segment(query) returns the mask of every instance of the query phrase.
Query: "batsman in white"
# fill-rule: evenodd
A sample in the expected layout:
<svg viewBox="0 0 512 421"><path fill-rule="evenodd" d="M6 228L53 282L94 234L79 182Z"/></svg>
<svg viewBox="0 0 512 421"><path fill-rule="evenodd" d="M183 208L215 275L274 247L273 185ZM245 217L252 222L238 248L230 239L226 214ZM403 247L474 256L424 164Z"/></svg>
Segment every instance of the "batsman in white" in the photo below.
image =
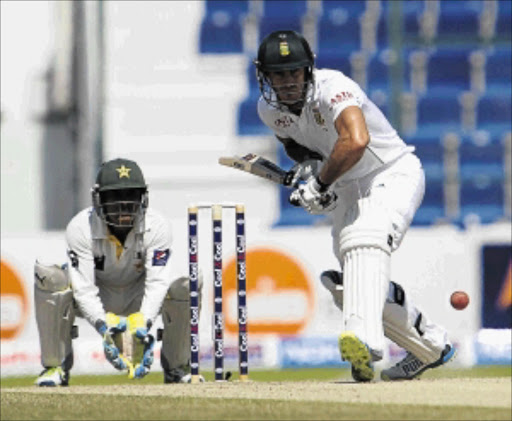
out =
<svg viewBox="0 0 512 421"><path fill-rule="evenodd" d="M35 303L41 350L41 360L44 370L35 382L40 386L66 386L69 382L69 374L73 361L72 334L75 316L84 317L102 337L105 357L117 370L128 370L130 378L142 378L149 372L153 359L154 338L149 332L160 312L163 320L161 359L165 383L190 382L189 365L189 300L188 277L181 277L172 281L170 264L172 236L170 227L162 215L148 206L148 191L143 174L137 163L123 158L104 162L99 171L92 192L93 206L80 211L68 224L66 234L68 260L64 266L35 264ZM126 349L114 338L132 338L133 348ZM132 349L139 349L138 358L134 352L132 362L128 357ZM203 279L199 279L201 289Z"/></svg>
<svg viewBox="0 0 512 421"><path fill-rule="evenodd" d="M390 281L390 260L392 252L398 248L424 195L425 179L421 163L414 153L414 148L405 144L383 114L354 81L339 71L328 69L314 69L314 53L303 36L293 31L283 30L271 33L261 42L255 63L261 94L258 104L258 112L261 119L275 134L289 156L295 161L293 182L302 181L290 196L290 202L314 214L330 213L333 221L332 235L334 252L340 264L341 271L326 271L321 275L322 284L332 293L335 303L343 312L343 329L338 341L342 359L351 362L352 377L358 382L371 381L374 377L374 362L383 358L384 335L406 350L407 356L395 366L380 372L384 380L414 379L427 369L443 364L452 358L455 351L444 329L431 321L413 304L400 285Z"/></svg>

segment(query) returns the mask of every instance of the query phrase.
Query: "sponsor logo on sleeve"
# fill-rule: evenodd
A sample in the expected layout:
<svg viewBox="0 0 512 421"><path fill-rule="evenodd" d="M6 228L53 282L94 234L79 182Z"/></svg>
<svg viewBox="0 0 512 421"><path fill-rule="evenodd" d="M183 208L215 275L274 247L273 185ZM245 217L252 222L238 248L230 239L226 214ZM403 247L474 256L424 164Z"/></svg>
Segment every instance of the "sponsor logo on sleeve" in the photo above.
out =
<svg viewBox="0 0 512 421"><path fill-rule="evenodd" d="M165 266L167 263L170 253L169 249L164 249L166 250L154 250L153 254L152 265L155 266Z"/></svg>
<svg viewBox="0 0 512 421"><path fill-rule="evenodd" d="M330 101L330 110L332 110L336 104L355 98L351 92L343 91L342 91L333 96Z"/></svg>

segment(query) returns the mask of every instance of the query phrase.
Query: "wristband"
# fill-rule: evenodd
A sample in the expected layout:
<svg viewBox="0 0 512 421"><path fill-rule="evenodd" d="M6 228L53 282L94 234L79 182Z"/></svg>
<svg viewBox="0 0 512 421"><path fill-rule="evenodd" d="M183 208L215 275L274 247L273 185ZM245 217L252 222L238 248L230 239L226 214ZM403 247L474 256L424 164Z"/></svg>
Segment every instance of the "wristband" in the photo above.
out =
<svg viewBox="0 0 512 421"><path fill-rule="evenodd" d="M323 193L327 191L330 186L330 184L324 183L320 180L319 176L316 176L315 179L316 182L318 187L318 191L321 193Z"/></svg>
<svg viewBox="0 0 512 421"><path fill-rule="evenodd" d="M104 320L98 319L95 323L95 329L102 335L104 335L105 334L107 330L107 326Z"/></svg>

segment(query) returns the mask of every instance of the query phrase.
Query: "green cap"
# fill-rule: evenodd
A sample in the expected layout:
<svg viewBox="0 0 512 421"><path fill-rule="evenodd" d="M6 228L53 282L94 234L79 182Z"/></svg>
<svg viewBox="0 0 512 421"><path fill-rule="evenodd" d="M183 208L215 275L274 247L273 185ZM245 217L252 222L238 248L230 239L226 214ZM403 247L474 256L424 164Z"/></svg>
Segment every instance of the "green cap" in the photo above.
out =
<svg viewBox="0 0 512 421"><path fill-rule="evenodd" d="M143 174L136 162L126 159L118 158L113 160L103 163L97 175L96 180L100 192L111 190L129 189L136 188L145 189L147 188Z"/></svg>

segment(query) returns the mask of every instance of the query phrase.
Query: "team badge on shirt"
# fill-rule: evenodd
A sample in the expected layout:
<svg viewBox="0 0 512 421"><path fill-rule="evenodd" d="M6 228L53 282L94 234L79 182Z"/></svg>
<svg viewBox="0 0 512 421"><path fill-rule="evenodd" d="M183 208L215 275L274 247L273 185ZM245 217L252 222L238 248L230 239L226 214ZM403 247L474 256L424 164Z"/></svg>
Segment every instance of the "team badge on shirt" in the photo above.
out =
<svg viewBox="0 0 512 421"><path fill-rule="evenodd" d="M317 125L324 126L325 126L325 120L322 116L319 110L319 108L313 108L312 111L314 119Z"/></svg>
<svg viewBox="0 0 512 421"><path fill-rule="evenodd" d="M166 250L154 250L153 254L152 263L153 266L165 266L167 263L170 254L170 250L168 249L164 249Z"/></svg>

